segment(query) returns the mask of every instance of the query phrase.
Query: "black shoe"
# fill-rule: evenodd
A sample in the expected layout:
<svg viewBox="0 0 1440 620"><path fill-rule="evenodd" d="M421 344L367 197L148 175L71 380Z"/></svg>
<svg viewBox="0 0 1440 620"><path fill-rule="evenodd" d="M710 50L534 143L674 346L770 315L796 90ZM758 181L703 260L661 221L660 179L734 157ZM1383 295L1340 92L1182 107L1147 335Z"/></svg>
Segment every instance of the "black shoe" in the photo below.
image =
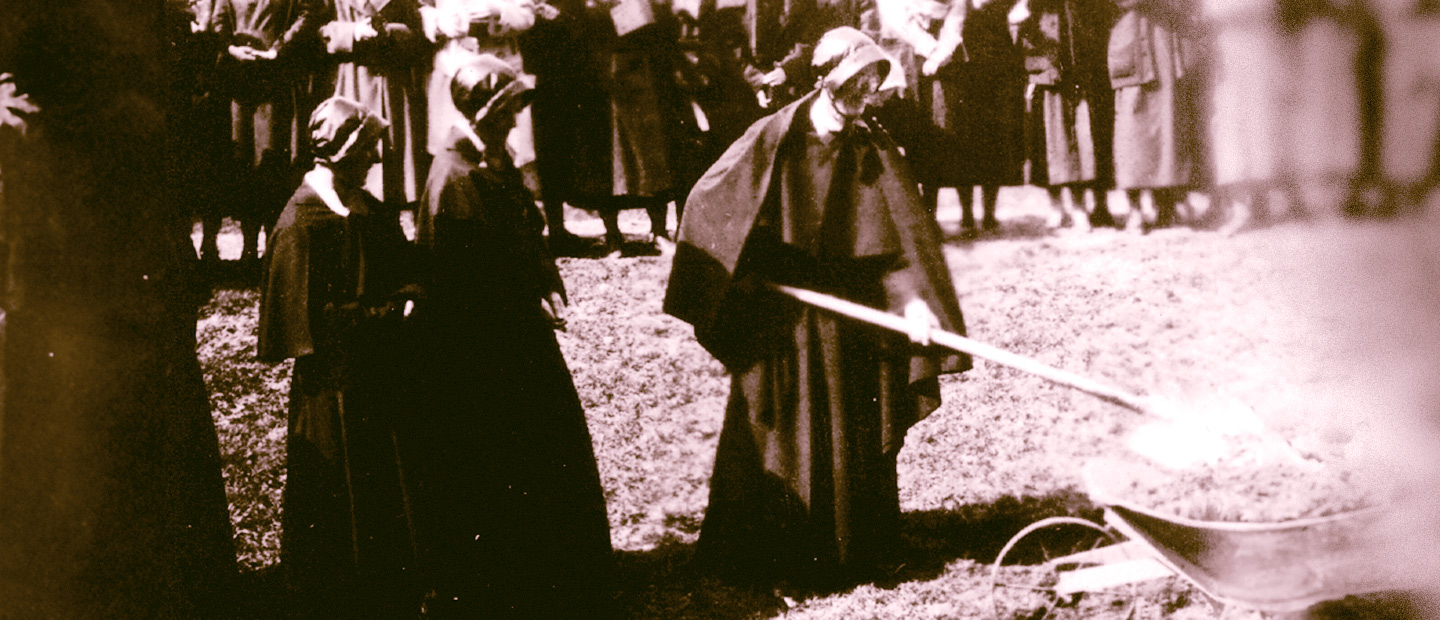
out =
<svg viewBox="0 0 1440 620"><path fill-rule="evenodd" d="M616 258L622 256L625 239L623 235L619 233L607 233L604 239L606 258Z"/></svg>
<svg viewBox="0 0 1440 620"><path fill-rule="evenodd" d="M1090 224L1094 227L1116 227L1116 222L1113 216L1107 208L1098 208L1089 216Z"/></svg>
<svg viewBox="0 0 1440 620"><path fill-rule="evenodd" d="M546 242L553 256L581 256L591 247L591 240L571 233L565 233L558 235L551 235Z"/></svg>

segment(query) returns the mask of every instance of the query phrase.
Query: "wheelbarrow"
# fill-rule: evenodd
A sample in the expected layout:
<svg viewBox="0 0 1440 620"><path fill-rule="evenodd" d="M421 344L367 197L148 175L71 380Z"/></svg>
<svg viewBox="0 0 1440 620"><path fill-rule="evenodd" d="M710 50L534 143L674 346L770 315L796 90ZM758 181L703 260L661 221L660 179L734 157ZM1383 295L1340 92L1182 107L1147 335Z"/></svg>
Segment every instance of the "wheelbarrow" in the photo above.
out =
<svg viewBox="0 0 1440 620"><path fill-rule="evenodd" d="M1129 617L1136 601L1132 586L1148 580L1178 576L1227 610L1248 609L1277 614L1300 613L1315 604L1352 595L1409 589L1420 585L1393 552L1397 528L1404 526L1396 512L1382 506L1319 517L1266 523L1200 521L1167 514L1117 498L1118 482L1125 479L1124 462L1100 459L1086 463L1083 474L1089 496L1104 507L1102 523L1074 517L1050 517L1031 524L1012 537L998 555L991 569L991 596L997 619L1028 618L1089 617L1099 615L1099 607L1131 607L1119 615ZM1020 550L1026 550L1034 561L1027 566L1012 566ZM1087 600L1084 596L1110 593Z"/></svg>

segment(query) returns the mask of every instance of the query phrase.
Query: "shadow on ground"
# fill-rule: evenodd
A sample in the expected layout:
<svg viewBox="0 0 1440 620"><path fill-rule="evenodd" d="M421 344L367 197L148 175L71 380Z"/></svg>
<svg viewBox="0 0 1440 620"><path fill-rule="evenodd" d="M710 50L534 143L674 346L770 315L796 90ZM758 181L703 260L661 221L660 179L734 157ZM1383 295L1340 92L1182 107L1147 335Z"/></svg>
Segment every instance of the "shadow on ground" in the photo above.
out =
<svg viewBox="0 0 1440 620"><path fill-rule="evenodd" d="M1060 516L1080 517L1099 523L1101 511L1082 494L1074 491L1064 491L1041 497L1003 497L992 503L961 506L953 510L935 510L905 513L902 517L902 537L905 545L903 561L890 579L878 581L876 586L891 587L903 582L929 580L939 576L948 564L956 560L969 560L981 564L991 564L1009 540L1028 525L1045 518ZM1040 558L1015 558L1024 564Z"/></svg>
<svg viewBox="0 0 1440 620"><path fill-rule="evenodd" d="M242 260L222 260L199 263L201 275L212 290L237 290L257 287L260 283L262 271L262 261L258 259Z"/></svg>
<svg viewBox="0 0 1440 620"><path fill-rule="evenodd" d="M651 550L617 552L616 561L618 570L616 603L622 619L735 620L778 615L786 606L782 598L774 591L752 586L733 585L722 581L697 568L691 561L695 547L693 543L673 541L664 541Z"/></svg>
<svg viewBox="0 0 1440 620"><path fill-rule="evenodd" d="M1078 493L1064 492L1042 497L1006 497L989 504L960 506L956 509L913 512L902 515L903 549L897 567L887 576L873 582L876 587L892 589L906 582L928 581L940 577L951 562L964 559L988 566L1010 539L1024 527L1042 519L1059 516L1079 517L1099 523L1100 509ZM671 539L645 551L616 552L615 601L621 620L737 620L780 616L788 607L781 592L763 587L734 585L717 579L691 563L696 545ZM1322 603L1310 609L1306 620L1404 620L1427 617L1434 611L1415 596L1397 592L1358 596ZM284 589L277 565L240 574L239 595L240 620L283 620ZM1015 557L1022 564L1040 563L1041 558ZM1173 605L1184 606L1187 594L1181 591ZM1170 600L1169 587L1153 598Z"/></svg>
<svg viewBox="0 0 1440 620"><path fill-rule="evenodd" d="M268 566L258 570L241 571L239 578L237 602L238 609L237 618L241 620L285 620L285 592L282 574L278 564Z"/></svg>
<svg viewBox="0 0 1440 620"><path fill-rule="evenodd" d="M1005 219L1000 222L999 228L987 231L965 230L955 223L949 223L942 225L943 239L944 243L972 243L996 240L1022 240L1041 239L1064 233L1071 229L1052 230L1044 217L1032 215L1023 215Z"/></svg>
<svg viewBox="0 0 1440 620"><path fill-rule="evenodd" d="M571 258L592 259L605 258L611 256L612 251L601 238L587 237L578 235L558 247L552 248L552 252L556 258L567 257ZM628 235L619 248L621 257L658 256L662 253L658 245L647 236L640 238Z"/></svg>
<svg viewBox="0 0 1440 620"><path fill-rule="evenodd" d="M878 587L890 589L906 582L933 580L941 575L949 563L961 558L984 564L992 562L1005 543L1024 527L1043 518L1055 516L1076 516L1098 520L1100 512L1080 493L1063 493L1044 497L1003 498L991 504L962 506L956 509L913 512L902 515L902 549L895 569L872 583ZM787 607L780 592L759 586L732 585L711 576L693 564L694 544L669 540L648 551L629 551L616 553L619 570L617 604L623 619L733 620L777 616ZM811 593L822 597L830 592Z"/></svg>
<svg viewBox="0 0 1440 620"><path fill-rule="evenodd" d="M1422 600L1419 596L1403 592L1384 592L1359 596L1348 596L1341 600L1323 602L1311 608L1307 620L1417 620L1423 618L1435 618L1440 610Z"/></svg>

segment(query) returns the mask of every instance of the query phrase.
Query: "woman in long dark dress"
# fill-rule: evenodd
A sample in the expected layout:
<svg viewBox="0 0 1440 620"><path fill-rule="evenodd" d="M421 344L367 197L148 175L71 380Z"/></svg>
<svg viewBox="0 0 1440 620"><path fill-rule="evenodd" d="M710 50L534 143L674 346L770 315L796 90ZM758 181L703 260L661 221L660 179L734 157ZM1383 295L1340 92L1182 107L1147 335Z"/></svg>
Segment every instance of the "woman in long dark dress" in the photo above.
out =
<svg viewBox="0 0 1440 620"><path fill-rule="evenodd" d="M307 95L301 83L318 55L318 36L315 9L307 0L216 0L212 27L220 36L224 48L220 51L216 84L229 109L231 154L228 169L228 214L240 221L243 239L241 261L257 259L260 228L271 225L285 203L297 175L295 156L305 142L297 135L309 113ZM219 217L205 220L207 240L218 233Z"/></svg>
<svg viewBox="0 0 1440 620"><path fill-rule="evenodd" d="M973 187L981 187L982 213L981 229L998 230L995 210L999 187L1023 183L1024 88L1027 80L1023 57L1009 35L1008 14L1016 2L993 0L948 0L948 10L937 36L937 45L921 69L924 74L935 78L921 87L922 107L932 112L935 125L944 131L949 143L941 147L950 150L954 157L934 171L939 172L930 181L938 187L957 187L962 208L962 225L967 232L974 232Z"/></svg>
<svg viewBox="0 0 1440 620"><path fill-rule="evenodd" d="M930 326L961 332L963 321L940 247L939 234L893 141L863 118L869 100L874 99L888 58L874 42L854 28L839 28L825 35L814 49L823 87L753 125L700 180L690 197L665 301L666 311L694 325L697 339L731 372L731 391L696 557L728 577L823 589L873 577L899 546L899 505L895 460L908 428L939 405L938 374L968 369L969 359L911 343L926 343ZM903 314L911 324L911 339L789 302L764 289L762 282L790 283Z"/></svg>
<svg viewBox="0 0 1440 620"><path fill-rule="evenodd" d="M563 324L564 291L558 271L542 237L543 220L503 144L529 94L507 63L484 55L458 72L451 84L456 106L474 125L457 127L432 168L417 221L417 240L427 264L427 300L416 312L425 353L420 384L426 414L417 424L417 515L423 541L424 569L434 591L426 609L431 618L594 618L607 616L611 550L605 501L582 406L553 331Z"/></svg>
<svg viewBox="0 0 1440 620"><path fill-rule="evenodd" d="M535 94L531 108L537 174L548 228L548 245L554 254L571 255L584 249L586 242L563 226L564 205L589 206L588 198L609 192L611 153L608 98L602 80L601 30L610 25L586 10L585 0L553 0L545 4L551 9L537 11L534 25L519 36L518 42L525 71L535 76Z"/></svg>
<svg viewBox="0 0 1440 620"><path fill-rule="evenodd" d="M319 104L309 122L316 164L284 209L270 239L260 313L257 356L268 363L294 358L287 432L287 478L283 494L281 556L295 618L307 618L405 617L420 605L413 583L414 545L397 434L405 400L401 333L406 297L407 256L413 251L404 238L396 211L362 190L365 173L374 161L385 123L356 101L335 97Z"/></svg>

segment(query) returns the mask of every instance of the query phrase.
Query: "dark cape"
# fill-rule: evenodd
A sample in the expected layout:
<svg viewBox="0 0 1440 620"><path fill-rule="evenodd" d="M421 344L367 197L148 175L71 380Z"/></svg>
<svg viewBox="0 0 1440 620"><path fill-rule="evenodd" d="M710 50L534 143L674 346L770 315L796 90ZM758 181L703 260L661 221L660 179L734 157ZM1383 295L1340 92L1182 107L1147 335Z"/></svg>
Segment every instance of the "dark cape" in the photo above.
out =
<svg viewBox="0 0 1440 620"><path fill-rule="evenodd" d="M428 606L433 618L593 618L610 616L611 545L605 500L583 408L548 317L541 310L541 300L562 288L558 271L542 237L543 220L517 169L482 167L477 150L462 137L434 160L417 223L417 239L425 264L427 301L415 311L424 355L417 384L425 414L416 425L414 476L424 567L436 594Z"/></svg>
<svg viewBox="0 0 1440 620"><path fill-rule="evenodd" d="M762 281L796 284L897 313L912 299L923 299L937 314L943 329L963 333L963 320L941 249L939 231L922 206L916 185L894 143L881 131L857 127L827 138L812 134L807 115L814 93L753 125L696 184L683 220L664 310L694 325L697 339L732 373L732 386L698 553L721 572L752 579L824 586L860 578L885 561L899 543L899 507L895 460L907 429L940 405L938 374L969 369L969 357L913 346L902 336L811 309L764 289Z"/></svg>
<svg viewBox="0 0 1440 620"><path fill-rule="evenodd" d="M258 357L271 363L294 357L287 434L287 478L283 494L281 556L296 618L404 617L419 606L413 578L414 544L396 435L408 406L401 369L405 363L400 303L396 296L404 281L410 249L399 226L398 214L369 195L346 203L352 213L345 218L329 210L309 185L301 185L281 215L270 238L260 311Z"/></svg>

